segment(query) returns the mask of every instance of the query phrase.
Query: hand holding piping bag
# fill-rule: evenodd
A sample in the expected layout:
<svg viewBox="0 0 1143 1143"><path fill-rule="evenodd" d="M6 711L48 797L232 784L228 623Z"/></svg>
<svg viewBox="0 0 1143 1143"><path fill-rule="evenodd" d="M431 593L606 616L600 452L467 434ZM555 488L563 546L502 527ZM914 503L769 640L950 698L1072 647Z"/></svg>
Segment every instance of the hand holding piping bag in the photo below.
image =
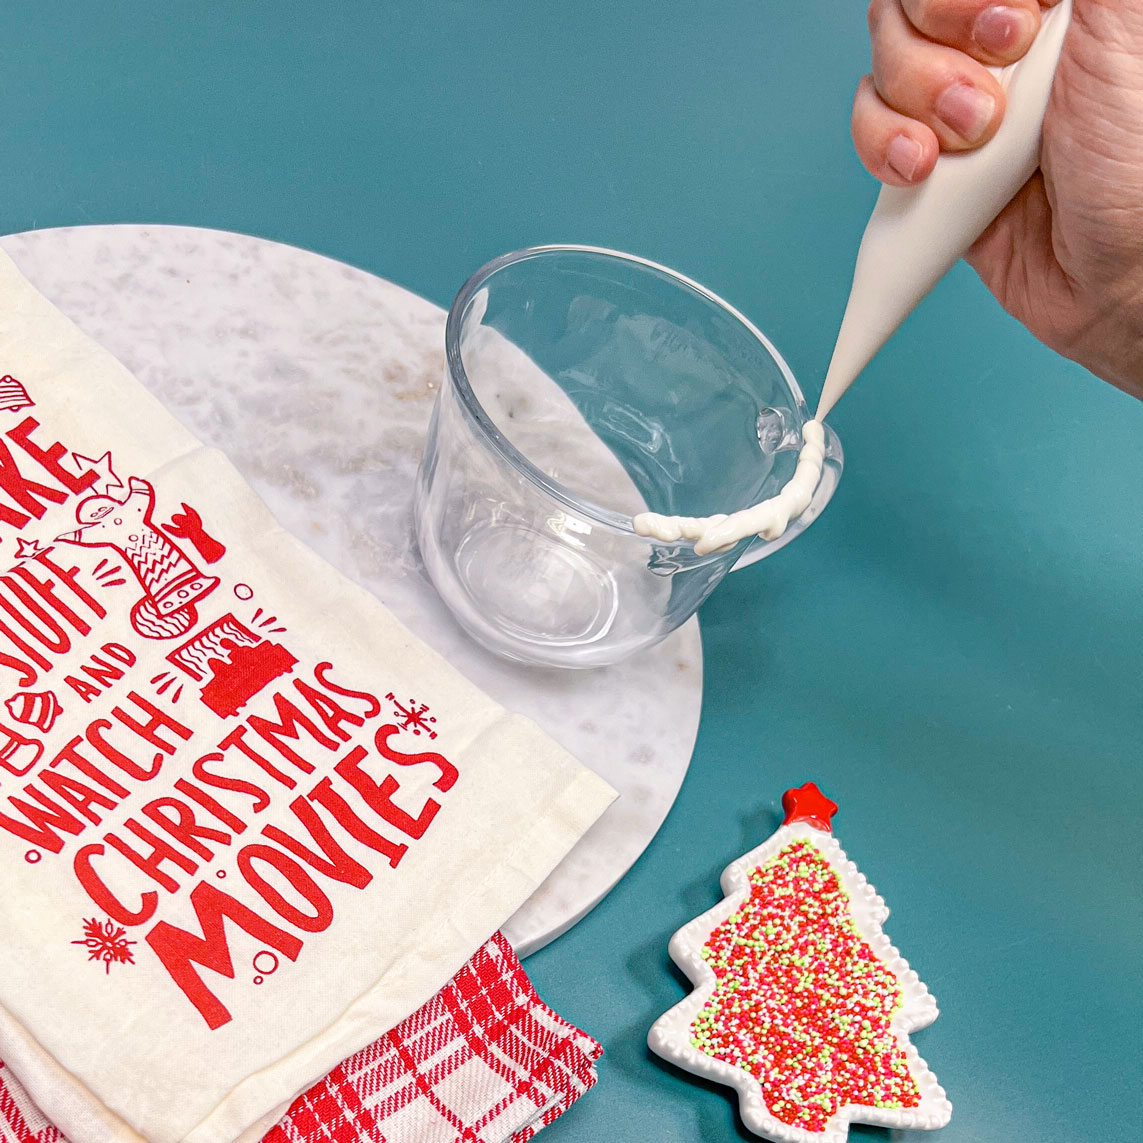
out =
<svg viewBox="0 0 1143 1143"><path fill-rule="evenodd" d="M864 163L886 183L861 244L851 294L815 418L807 426L797 474L777 496L745 512L691 521L645 514L635 519L636 531L662 539L690 539L699 555L729 546L754 533L774 540L805 507L800 492L811 474L812 440L825 416L909 313L958 259L966 255L1005 307L1044 342L1129 392L1143 397L1143 366L1136 348L1143 333L1143 140L1136 127L1143 118L1143 0L1073 0L1061 1L1013 0L1009 7L976 0L874 0L869 10L875 71L859 85L853 116L854 139Z"/></svg>
<svg viewBox="0 0 1143 1143"><path fill-rule="evenodd" d="M1039 166L968 252L967 259L1004 307L1046 345L1137 397L1143 397L1143 136L1143 0L1074 0L1072 17L1045 117ZM1067 5L1042 0L873 0L870 11L874 71L859 86L853 112L853 135L859 155L869 171L892 188L925 187L940 155L975 155L1002 131L1012 95L991 70L1024 58L1041 29Z"/></svg>
<svg viewBox="0 0 1143 1143"><path fill-rule="evenodd" d="M941 154L925 179L908 186L884 187L858 251L851 292L821 395L816 419L823 419L912 310L1026 187L1040 165L1042 129L1072 11L1072 0L1063 0L1040 18L1038 30L1022 58L991 72L958 52L925 40L912 31L904 10L921 8L917 0L874 1L873 16L875 71L885 52L876 39L886 27L897 29L904 39L896 48L935 51L947 69L938 82L933 117L956 118L964 131L993 134L979 146ZM923 72L899 79L901 100L916 99ZM898 131L885 145L898 162L902 150L918 142ZM868 81L859 89L858 112L863 112L870 92ZM929 0L928 12L953 0ZM902 119L898 112L874 106L878 112ZM950 129L944 128L946 148L952 140ZM889 70L900 61L890 55ZM977 117L969 127L969 110ZM963 57L965 68L953 67Z"/></svg>

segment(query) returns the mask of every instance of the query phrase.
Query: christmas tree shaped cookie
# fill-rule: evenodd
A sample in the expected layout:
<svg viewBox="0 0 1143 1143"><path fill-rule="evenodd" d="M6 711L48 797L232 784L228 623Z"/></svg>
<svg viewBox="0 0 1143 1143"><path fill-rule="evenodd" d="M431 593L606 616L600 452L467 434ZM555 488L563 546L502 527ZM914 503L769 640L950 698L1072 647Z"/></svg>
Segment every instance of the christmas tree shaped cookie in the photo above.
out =
<svg viewBox="0 0 1143 1143"><path fill-rule="evenodd" d="M811 782L784 795L785 822L766 842L727 867L721 879L725 900L678 931L669 943L670 956L696 985L692 994L654 1023L648 1039L653 1051L691 1072L738 1088L742 1120L753 1132L781 1143L844 1143L852 1121L894 1128L940 1128L949 1121L952 1106L908 1037L939 1014L931 994L881 931L889 909L832 837L830 821L837 808Z"/></svg>

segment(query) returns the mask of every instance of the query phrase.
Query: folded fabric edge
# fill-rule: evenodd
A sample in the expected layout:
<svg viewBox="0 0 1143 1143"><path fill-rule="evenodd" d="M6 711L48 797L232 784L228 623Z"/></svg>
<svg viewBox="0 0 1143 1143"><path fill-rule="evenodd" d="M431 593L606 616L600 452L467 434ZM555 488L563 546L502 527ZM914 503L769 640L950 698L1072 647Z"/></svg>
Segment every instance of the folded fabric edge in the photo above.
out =
<svg viewBox="0 0 1143 1143"><path fill-rule="evenodd" d="M592 823L597 820L617 796L615 790L591 771L579 766L571 781L536 809L541 823L518 840L505 855L496 884L488 880L474 887L469 899L485 896L484 915L500 917L488 933L468 934L469 954L459 962L441 957L445 971L437 975L435 984L418 992L396 1012L388 995L391 979L386 975L376 981L327 1029L275 1063L239 1083L180 1143L232 1143L284 1102L281 1092L287 1090L289 1103L344 1060L427 1003L450 980L522 901L519 879L526 867L531 891L542 882ZM497 727L524 730L526 737L548 738L535 724L521 716L507 715L484 734L491 737ZM434 939L443 931L439 918L423 925L417 942L427 959L433 960ZM549 813L554 803L561 803L564 831L555 831Z"/></svg>
<svg viewBox="0 0 1143 1143"><path fill-rule="evenodd" d="M0 1005L0 1060L21 1085L31 1101L49 1121L74 1143L147 1143L144 1139L94 1095L79 1078L68 1071L32 1037L6 1008Z"/></svg>
<svg viewBox="0 0 1143 1143"><path fill-rule="evenodd" d="M534 1098L535 1084L542 1084L551 1095L513 1129L510 1143L524 1143L560 1116L598 1081L595 1063L604 1051L600 1043L552 1009L540 996L504 935L497 932L468 959L440 990L421 1007L427 1007L460 989L465 971L472 969L482 953L503 960L502 979L510 980L519 1017L538 1014L556 1030L559 1039L531 1076L532 1084L517 1086L516 1097L526 1094ZM37 1104L35 1108L43 1122L28 1124L30 1096L16 1089L18 1080L0 1059L0 1143L56 1143L62 1133ZM316 1103L327 1085L348 1082L346 1076L336 1073L349 1071L352 1061L348 1057L283 1110L246 1130L234 1143L250 1143L265 1138L271 1143L294 1138L287 1121L291 1112L302 1114L306 1109L305 1101ZM411 1035L406 1026L416 1024L419 1008L370 1045L366 1045L355 1056L373 1046L385 1051L384 1041ZM322 1130L333 1138L339 1137L336 1123L322 1123ZM568 1075L570 1083L548 1076L561 1069ZM493 1029L483 1027L478 1031L491 1038ZM348 1114L345 1122L357 1122ZM465 1035L458 1020L457 1031ZM5 1083L5 1070L12 1078Z"/></svg>
<svg viewBox="0 0 1143 1143"><path fill-rule="evenodd" d="M264 1143L322 1143L329 1139L392 1139L392 1143L415 1143L421 1135L408 1133L410 1104L424 1102L424 1115L442 1118L442 1139L479 1139L491 1143L522 1143L573 1105L598 1080L594 1064L603 1051L598 1042L550 1008L537 993L509 942L497 931L430 1000L383 1036L348 1058L300 1096ZM455 1087L443 1095L458 1070L475 1067L484 1080L468 1074L468 1100L460 1101ZM430 1128L426 1118L413 1116L419 1132Z"/></svg>
<svg viewBox="0 0 1143 1143"><path fill-rule="evenodd" d="M280 1069L290 1056L246 1080L186 1137L186 1143L196 1143L201 1139L239 1143L256 1143L282 1116L294 1101L347 1057L364 1048L423 1005L464 967L464 961L442 976L441 983L394 1018L377 1024L368 1009L385 993L385 977L378 981L319 1038L325 1040L319 1057L314 1059L315 1040L299 1046L292 1055L306 1055L304 1078L296 1079L288 1097L279 1097L266 1110L266 1094L255 1080L281 1088ZM6 1009L0 1006L0 1056L26 1089L33 1103L74 1143L147 1143L144 1139L41 1046ZM528 853L533 870L537 851L547 850L544 867L554 868L586 828L604 812L617 795L599 776L582 768L569 787L564 787L537 812L546 820L551 801L562 801L569 815L562 838L552 833L550 820L538 838L529 833L506 857L502 868L507 880L520 871L512 858L520 852ZM505 714L486 734L507 723L527 737L543 733L524 717ZM580 1031L552 1010L552 1017L572 1034ZM477 952L488 934L468 941ZM255 1099L260 1106L258 1115L250 1115L247 1110ZM535 1003L543 1004L528 980L527 986ZM538 884L547 874L528 873ZM474 895L489 888L484 885L474 888ZM595 1057L603 1050L593 1041Z"/></svg>

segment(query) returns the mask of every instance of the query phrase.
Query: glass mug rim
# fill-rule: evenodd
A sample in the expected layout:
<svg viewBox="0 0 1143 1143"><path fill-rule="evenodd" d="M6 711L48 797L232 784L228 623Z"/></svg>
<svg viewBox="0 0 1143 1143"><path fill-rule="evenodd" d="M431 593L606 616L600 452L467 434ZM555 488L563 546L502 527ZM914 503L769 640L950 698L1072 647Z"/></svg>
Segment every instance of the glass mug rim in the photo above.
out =
<svg viewBox="0 0 1143 1143"><path fill-rule="evenodd" d="M548 495L579 516L652 546L658 543L653 538L640 536L634 529L631 517L579 496L534 465L497 426L477 399L464 367L460 342L463 322L472 301L488 281L504 268L523 261L558 254L582 254L599 256L650 270L697 294L729 315L760 343L777 367L803 420L808 418L808 410L803 393L790 367L771 340L735 307L700 283L675 270L640 256L602 247L573 244L549 244L524 248L498 256L483 265L471 275L454 298L447 315L445 333L446 364L449 380L463 410L486 442L509 466ZM693 548L693 542L679 541L677 546Z"/></svg>

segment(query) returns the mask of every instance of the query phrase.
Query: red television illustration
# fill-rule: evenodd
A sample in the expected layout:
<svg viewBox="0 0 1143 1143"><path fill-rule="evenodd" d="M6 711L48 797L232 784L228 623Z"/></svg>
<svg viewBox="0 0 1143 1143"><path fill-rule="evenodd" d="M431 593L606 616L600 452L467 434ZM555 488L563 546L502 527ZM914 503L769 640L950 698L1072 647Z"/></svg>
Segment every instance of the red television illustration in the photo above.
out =
<svg viewBox="0 0 1143 1143"><path fill-rule="evenodd" d="M6 772L12 776L21 777L30 772L40 759L45 751L43 745L39 740L27 737L15 729L0 722L0 772Z"/></svg>
<svg viewBox="0 0 1143 1143"><path fill-rule="evenodd" d="M197 682L203 683L200 700L221 718L236 716L241 707L275 679L290 673L298 660L282 645L262 638L250 630L232 615L228 613L166 655L168 661Z"/></svg>

